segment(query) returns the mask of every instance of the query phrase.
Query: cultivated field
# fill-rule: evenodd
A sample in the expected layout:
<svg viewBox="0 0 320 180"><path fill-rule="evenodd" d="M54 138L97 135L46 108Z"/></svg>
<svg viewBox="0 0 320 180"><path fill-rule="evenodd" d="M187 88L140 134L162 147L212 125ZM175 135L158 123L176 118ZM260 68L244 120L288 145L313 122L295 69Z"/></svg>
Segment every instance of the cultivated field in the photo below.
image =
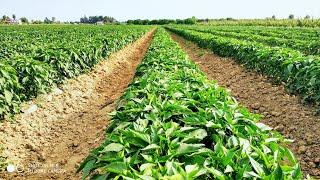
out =
<svg viewBox="0 0 320 180"><path fill-rule="evenodd" d="M320 96L320 29L316 28L254 26L234 24L228 25L176 25L154 26L120 25L44 25L0 26L0 178L9 179L78 179L82 178L105 179L302 179L310 176L316 178L320 178L320 118L319 114Z"/></svg>

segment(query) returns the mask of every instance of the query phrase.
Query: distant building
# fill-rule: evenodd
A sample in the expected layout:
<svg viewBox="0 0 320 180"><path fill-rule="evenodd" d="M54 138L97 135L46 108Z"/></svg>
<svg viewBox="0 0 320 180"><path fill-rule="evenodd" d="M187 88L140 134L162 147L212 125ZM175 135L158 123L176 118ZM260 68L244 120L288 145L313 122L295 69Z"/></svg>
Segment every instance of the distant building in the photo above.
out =
<svg viewBox="0 0 320 180"><path fill-rule="evenodd" d="M19 25L23 24L21 20L17 20L9 19L5 21L4 20L4 24L18 25Z"/></svg>
<svg viewBox="0 0 320 180"><path fill-rule="evenodd" d="M103 21L100 21L96 22L96 25L104 25L104 22Z"/></svg>
<svg viewBox="0 0 320 180"><path fill-rule="evenodd" d="M17 20L16 19L15 24L22 25L23 24L21 20L19 20L21 19Z"/></svg>
<svg viewBox="0 0 320 180"><path fill-rule="evenodd" d="M13 22L10 20L6 20L2 22L5 24L11 24Z"/></svg>

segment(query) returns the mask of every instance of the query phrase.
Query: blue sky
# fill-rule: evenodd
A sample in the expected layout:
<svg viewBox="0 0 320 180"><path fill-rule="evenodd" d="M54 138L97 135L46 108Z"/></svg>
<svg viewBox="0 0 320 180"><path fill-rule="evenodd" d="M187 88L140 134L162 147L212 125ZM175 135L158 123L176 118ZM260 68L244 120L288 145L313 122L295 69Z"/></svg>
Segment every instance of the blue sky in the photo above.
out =
<svg viewBox="0 0 320 180"><path fill-rule="evenodd" d="M173 19L180 18L185 18L195 16L198 18L223 18L227 17L240 18L261 18L270 17L274 15L279 18L287 18L289 14L293 14L297 17L303 17L307 14L316 18L320 18L320 0L1 0L0 5L0 15L6 14L7 15L16 14L18 18L24 16L30 19L39 19L43 20L46 17L56 17L57 20L68 21L73 21L77 20L84 15L105 15L112 16L121 21L129 19L152 19L169 18Z"/></svg>

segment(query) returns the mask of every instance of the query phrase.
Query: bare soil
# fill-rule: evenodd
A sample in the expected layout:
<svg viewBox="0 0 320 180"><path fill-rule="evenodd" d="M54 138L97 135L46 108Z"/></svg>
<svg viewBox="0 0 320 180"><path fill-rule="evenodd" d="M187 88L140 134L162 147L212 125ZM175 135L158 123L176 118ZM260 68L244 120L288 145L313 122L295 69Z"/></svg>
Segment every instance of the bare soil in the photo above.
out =
<svg viewBox="0 0 320 180"><path fill-rule="evenodd" d="M0 126L0 142L5 148L4 155L19 169L13 173L4 172L0 173L0 178L9 179L80 179L81 174L76 174L76 169L84 158L88 155L89 151L98 146L104 140L104 131L109 119L108 113L112 112L115 108L117 100L123 93L128 85L133 79L137 65L140 63L150 43L153 36L153 31L148 33L132 44L113 54L106 60L98 64L91 72L81 75L74 79L69 80L59 88L63 91L57 90L49 94L39 97L34 100L27 103L23 106L29 107L36 104L38 108L34 113L26 113L17 115L14 122L3 122Z"/></svg>
<svg viewBox="0 0 320 180"><path fill-rule="evenodd" d="M283 134L287 138L294 140L294 142L288 146L298 157L301 163L302 168L305 174L309 174L316 178L320 178L320 117L316 115L316 109L313 107L309 107L300 103L299 97L287 93L284 86L275 84L269 79L255 72L250 71L238 64L233 59L219 57L208 50L200 48L192 42L188 41L177 35L171 34L172 38L187 52L188 56L198 64L201 69L207 76L210 80L216 80L218 84L231 90L231 94L243 105L250 108L254 112L264 115L262 122L272 127Z"/></svg>

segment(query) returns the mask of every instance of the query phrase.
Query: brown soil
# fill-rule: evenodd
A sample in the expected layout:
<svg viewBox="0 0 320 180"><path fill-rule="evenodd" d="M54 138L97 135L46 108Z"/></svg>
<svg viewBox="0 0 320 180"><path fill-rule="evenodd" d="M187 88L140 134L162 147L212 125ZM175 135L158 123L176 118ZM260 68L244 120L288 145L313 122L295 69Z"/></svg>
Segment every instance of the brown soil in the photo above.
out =
<svg viewBox="0 0 320 180"><path fill-rule="evenodd" d="M29 102L25 105L38 104L38 110L30 114L25 113L16 116L15 122L5 122L0 125L0 142L6 148L4 154L19 168L19 172L10 173L6 172L1 172L0 177L7 179L79 179L81 175L75 173L76 169L81 161L88 155L89 151L100 144L104 138L104 131L109 119L108 114L115 109L117 99L121 96L128 85L134 76L136 68L145 54L153 35L153 31L148 33L136 42L113 54L106 60L98 64L92 71L87 74L81 75L74 79L70 80L60 87L64 93L60 94L52 93L38 98L33 101Z"/></svg>
<svg viewBox="0 0 320 180"><path fill-rule="evenodd" d="M316 115L316 108L304 106L300 102L299 97L288 94L285 90L284 86L271 83L271 80L254 72L250 72L230 58L222 58L215 55L207 50L199 48L197 45L174 34L171 34L173 39L179 43L181 47L185 50L191 59L193 59L206 74L209 79L215 80L221 85L231 90L231 94L242 104L250 108L253 112L262 114L265 116L262 121L289 138L296 141L288 146L297 155L300 160L303 171L307 174L320 178L320 117Z"/></svg>

